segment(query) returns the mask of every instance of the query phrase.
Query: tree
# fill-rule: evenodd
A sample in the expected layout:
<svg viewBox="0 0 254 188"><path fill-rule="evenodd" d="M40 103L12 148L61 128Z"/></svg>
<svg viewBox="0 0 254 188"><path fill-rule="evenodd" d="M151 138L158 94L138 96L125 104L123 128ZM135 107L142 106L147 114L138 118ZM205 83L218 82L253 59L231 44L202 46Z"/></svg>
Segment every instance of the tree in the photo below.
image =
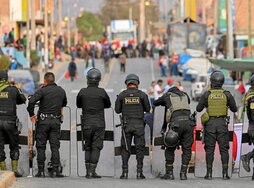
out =
<svg viewBox="0 0 254 188"><path fill-rule="evenodd" d="M94 14L84 11L82 14L82 16L77 18L76 21L76 22L78 29L79 33L81 33L85 39L85 40L89 41L98 40L102 37L103 27L99 19Z"/></svg>
<svg viewBox="0 0 254 188"><path fill-rule="evenodd" d="M125 19L129 19L129 10L132 9L132 19L138 23L139 19L139 0L134 1L130 0L105 0L105 2L98 16L104 26L110 25L111 20ZM157 22L159 19L159 10L158 6L155 2L151 1L150 0L150 5L145 8L146 9L145 14L146 20L146 24L150 23L151 22Z"/></svg>

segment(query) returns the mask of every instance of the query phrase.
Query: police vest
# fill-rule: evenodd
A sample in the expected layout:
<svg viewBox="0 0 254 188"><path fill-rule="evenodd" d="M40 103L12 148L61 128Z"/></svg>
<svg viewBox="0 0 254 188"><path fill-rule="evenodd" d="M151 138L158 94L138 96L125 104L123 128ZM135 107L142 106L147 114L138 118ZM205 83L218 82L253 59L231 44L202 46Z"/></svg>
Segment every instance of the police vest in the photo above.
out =
<svg viewBox="0 0 254 188"><path fill-rule="evenodd" d="M5 91L5 88L9 87L9 86L6 82L5 85L1 85L0 88L1 88L0 91L0 116L4 116L6 117L15 115L16 111L15 105L16 105L13 100L11 96L11 93L7 91Z"/></svg>
<svg viewBox="0 0 254 188"><path fill-rule="evenodd" d="M244 104L246 105L247 109L247 113L249 121L252 121L253 123L254 119L254 91L253 89L249 89L249 90L246 94L244 100Z"/></svg>
<svg viewBox="0 0 254 188"><path fill-rule="evenodd" d="M144 110L142 102L141 95L140 91L134 92L129 92L128 89L125 93L125 94L122 101L122 114L124 117L137 118L143 118L144 116Z"/></svg>
<svg viewBox="0 0 254 188"><path fill-rule="evenodd" d="M190 110L190 107L188 101L188 97L186 95L180 96L174 93L170 93L169 96L171 103L171 105L169 109L167 109L166 116L166 121L168 124L171 120L171 117L174 112L180 110Z"/></svg>
<svg viewBox="0 0 254 188"><path fill-rule="evenodd" d="M207 112L209 115L210 116L226 116L227 114L228 107L227 106L227 97L224 93L224 90L222 89L214 90L216 89L210 89L212 90L208 90L211 92L209 96L208 97L208 105Z"/></svg>

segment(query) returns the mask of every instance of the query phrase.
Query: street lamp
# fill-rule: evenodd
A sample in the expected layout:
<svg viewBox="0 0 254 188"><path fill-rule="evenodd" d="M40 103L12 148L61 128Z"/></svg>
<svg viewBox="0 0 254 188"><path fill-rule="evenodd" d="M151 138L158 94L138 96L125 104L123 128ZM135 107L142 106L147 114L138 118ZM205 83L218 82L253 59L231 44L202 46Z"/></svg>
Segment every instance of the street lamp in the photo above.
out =
<svg viewBox="0 0 254 188"><path fill-rule="evenodd" d="M150 1L145 1L145 6L150 6Z"/></svg>

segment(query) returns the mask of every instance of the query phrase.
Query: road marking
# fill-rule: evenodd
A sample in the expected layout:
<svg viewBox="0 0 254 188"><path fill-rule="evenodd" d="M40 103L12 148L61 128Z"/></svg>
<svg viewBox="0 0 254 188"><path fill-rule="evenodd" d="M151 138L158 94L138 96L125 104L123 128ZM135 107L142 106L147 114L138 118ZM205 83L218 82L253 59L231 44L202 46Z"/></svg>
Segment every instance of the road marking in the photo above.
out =
<svg viewBox="0 0 254 188"><path fill-rule="evenodd" d="M59 84L63 79L65 75L65 73L63 73L61 77L56 81L56 84Z"/></svg>
<svg viewBox="0 0 254 188"><path fill-rule="evenodd" d="M151 72L152 76L152 80L154 81L155 80L154 67L154 60L152 59L150 59Z"/></svg>
<svg viewBox="0 0 254 188"><path fill-rule="evenodd" d="M110 66L110 72L109 73L105 73L105 74L100 85L102 88L106 88L110 79L110 78L112 74L113 68L115 64L116 60L114 57L111 61Z"/></svg>

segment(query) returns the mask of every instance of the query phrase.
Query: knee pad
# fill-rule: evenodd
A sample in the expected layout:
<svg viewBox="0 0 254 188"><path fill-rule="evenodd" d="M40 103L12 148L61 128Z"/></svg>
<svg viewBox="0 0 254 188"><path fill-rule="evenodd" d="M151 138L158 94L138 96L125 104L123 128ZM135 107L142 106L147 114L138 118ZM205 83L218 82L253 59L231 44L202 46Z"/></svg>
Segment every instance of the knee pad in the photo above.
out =
<svg viewBox="0 0 254 188"><path fill-rule="evenodd" d="M10 156L12 160L18 160L19 158L19 151L12 151L14 152L10 152Z"/></svg>

